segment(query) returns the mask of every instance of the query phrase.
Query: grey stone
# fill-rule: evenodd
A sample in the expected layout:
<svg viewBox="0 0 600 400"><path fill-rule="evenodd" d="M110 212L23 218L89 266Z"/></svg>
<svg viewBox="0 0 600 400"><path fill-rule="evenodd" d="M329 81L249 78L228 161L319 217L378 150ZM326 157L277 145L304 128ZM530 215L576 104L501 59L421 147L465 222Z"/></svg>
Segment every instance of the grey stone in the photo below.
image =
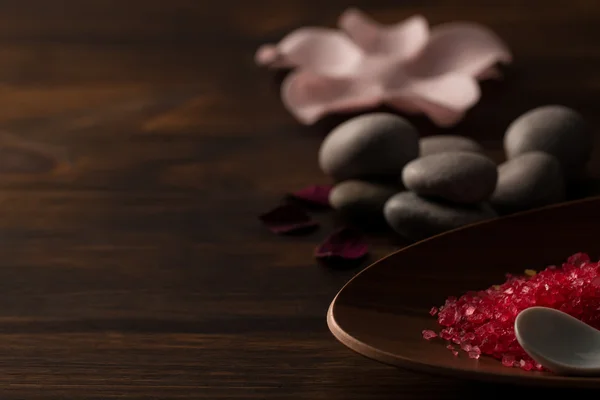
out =
<svg viewBox="0 0 600 400"><path fill-rule="evenodd" d="M484 151L483 147L475 141L467 137L456 135L435 135L433 136L425 137L420 140L420 155L423 156L447 152L455 152L459 151L479 153L483 153Z"/></svg>
<svg viewBox="0 0 600 400"><path fill-rule="evenodd" d="M504 146L507 158L510 159L531 151L543 151L556 157L560 163L567 178L574 177L581 173L591 156L593 141L592 133L581 115L572 109L558 105L550 105L534 109L524 114L510 124L504 138Z"/></svg>
<svg viewBox="0 0 600 400"><path fill-rule="evenodd" d="M383 208L386 201L395 194L403 190L402 185L398 184L390 184L376 183L358 180L349 180L340 183L335 186L330 193L329 200L332 207L348 217L360 219L372 219L383 220Z"/></svg>
<svg viewBox="0 0 600 400"><path fill-rule="evenodd" d="M406 163L418 156L419 148L419 136L417 130L405 119L390 113L372 113L353 118L336 127L324 140L319 151L319 163L322 170L337 181L375 177L390 176L400 176L402 169Z"/></svg>
<svg viewBox="0 0 600 400"><path fill-rule="evenodd" d="M493 207L501 213L508 213L530 209L564 201L566 197L565 180L561 166L556 158L544 152L530 152L509 160L499 166L498 170L499 176L497 185L490 201Z"/></svg>
<svg viewBox="0 0 600 400"><path fill-rule="evenodd" d="M488 204L484 203L469 206L465 205L460 206L445 202L422 198L413 192L407 191L395 195L387 201L384 207L385 219L392 228L405 237L412 240L421 240L434 235L463 226L496 217L496 213Z"/></svg>
<svg viewBox="0 0 600 400"><path fill-rule="evenodd" d="M497 180L497 166L492 160L482 154L467 152L450 152L434 154L419 158L408 163L403 170L402 180L406 188L422 196L440 198L454 202L466 204L478 203L488 199L494 191Z"/></svg>

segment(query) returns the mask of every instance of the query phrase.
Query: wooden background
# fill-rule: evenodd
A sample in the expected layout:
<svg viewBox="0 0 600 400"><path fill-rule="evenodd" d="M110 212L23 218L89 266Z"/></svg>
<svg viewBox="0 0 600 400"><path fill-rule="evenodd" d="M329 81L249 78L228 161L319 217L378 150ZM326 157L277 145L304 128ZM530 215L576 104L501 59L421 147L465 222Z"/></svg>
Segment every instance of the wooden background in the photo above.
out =
<svg viewBox="0 0 600 400"><path fill-rule="evenodd" d="M284 193L309 184L326 182L315 163L321 136L336 123L329 120L310 128L299 125L281 106L276 78L252 64L254 52L261 43L276 41L292 29L308 24L331 25L349 3L342 0L162 0L5 0L0 3L0 359L0 398L5 399L153 399L434 399L438 398L477 399L492 393L511 399L524 389L482 385L401 371L358 357L333 339L325 324L325 310L337 291L358 269L338 272L315 264L312 249L331 229L331 215L319 216L325 225L316 235L300 238L277 238L260 225L255 216L275 205ZM484 85L483 101L452 131L477 138L497 157L503 129L519 114L540 104L559 103L577 108L596 126L600 121L600 4L595 0L372 0L353 3L383 22L394 22L420 12L434 24L461 18L487 24L506 40L514 52L516 64L504 82ZM378 237L373 259L400 247L398 240ZM417 121L424 135L439 132L426 121ZM598 151L590 167L600 166Z"/></svg>

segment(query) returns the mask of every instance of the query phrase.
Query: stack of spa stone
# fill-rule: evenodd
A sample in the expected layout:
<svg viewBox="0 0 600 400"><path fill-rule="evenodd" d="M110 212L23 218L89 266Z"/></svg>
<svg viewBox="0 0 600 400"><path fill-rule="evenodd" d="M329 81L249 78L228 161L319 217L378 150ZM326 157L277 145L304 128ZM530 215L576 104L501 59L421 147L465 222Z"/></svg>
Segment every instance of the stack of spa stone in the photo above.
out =
<svg viewBox="0 0 600 400"><path fill-rule="evenodd" d="M592 135L582 118L577 112L562 106L545 106L533 110L516 119L506 130L504 145L507 161L499 165L486 156L481 145L469 138L451 135L430 136L421 139L415 127L402 117L386 113L374 113L356 117L335 128L325 139L319 153L320 167L337 183L330 194L330 204L347 218L376 222L385 222L396 231L409 239L419 240L457 227L511 213L564 201L567 181L576 178L583 170L591 155Z"/></svg>

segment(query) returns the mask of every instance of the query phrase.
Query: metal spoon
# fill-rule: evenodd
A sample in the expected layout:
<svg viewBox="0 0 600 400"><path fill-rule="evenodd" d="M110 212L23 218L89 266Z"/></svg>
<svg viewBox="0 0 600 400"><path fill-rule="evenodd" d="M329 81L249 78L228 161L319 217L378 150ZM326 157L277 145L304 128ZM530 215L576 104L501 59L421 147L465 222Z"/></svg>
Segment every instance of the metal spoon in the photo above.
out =
<svg viewBox="0 0 600 400"><path fill-rule="evenodd" d="M517 317L514 324L516 338L525 351L537 362L555 373L565 375L600 375L600 331L559 310L543 307L531 307L521 312Z"/></svg>

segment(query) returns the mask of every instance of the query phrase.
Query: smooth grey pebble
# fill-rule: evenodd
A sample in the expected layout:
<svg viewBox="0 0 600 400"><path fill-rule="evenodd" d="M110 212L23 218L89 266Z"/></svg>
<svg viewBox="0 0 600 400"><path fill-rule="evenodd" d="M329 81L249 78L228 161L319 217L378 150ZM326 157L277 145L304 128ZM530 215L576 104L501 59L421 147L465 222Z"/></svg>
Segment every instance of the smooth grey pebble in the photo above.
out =
<svg viewBox="0 0 600 400"><path fill-rule="evenodd" d="M419 135L415 127L405 119L396 115L388 113L372 113L353 118L336 127L324 140L319 151L319 164L323 172L338 181L373 177L394 176L399 176L406 163L417 157L419 152Z"/></svg>
<svg viewBox="0 0 600 400"><path fill-rule="evenodd" d="M507 158L511 159L528 152L537 151L543 151L556 157L560 163L567 177L573 177L581 173L591 156L593 144L592 134L587 124L581 115L572 109L558 105L550 105L534 109L522 115L510 124L504 138L504 146Z"/></svg>
<svg viewBox="0 0 600 400"><path fill-rule="evenodd" d="M509 160L498 166L499 177L496 189L490 201L492 206L501 213L515 212L557 203L566 200L566 185L564 175L560 164L555 157L543 152L530 152Z"/></svg>
<svg viewBox="0 0 600 400"><path fill-rule="evenodd" d="M416 241L463 226L485 220L495 218L498 214L486 203L469 206L461 206L420 197L414 192L407 191L395 195L388 200L384 207L384 214L387 222L396 232L409 239Z"/></svg>
<svg viewBox="0 0 600 400"><path fill-rule="evenodd" d="M407 164L403 170L402 179L405 187L422 196L440 198L458 203L467 204L479 203L488 199L492 194L495 188L497 180L497 165L490 159L484 155L470 152L448 152L435 154L416 159Z"/></svg>
<svg viewBox="0 0 600 400"><path fill-rule="evenodd" d="M376 183L358 180L349 180L340 183L335 186L330 193L329 200L332 207L348 217L360 219L368 219L383 220L383 209L384 205L389 198L395 194L403 190L402 185L398 184L390 184Z"/></svg>
<svg viewBox="0 0 600 400"><path fill-rule="evenodd" d="M441 153L450 152L466 152L483 153L484 151L483 147L478 143L472 139L463 136L455 135L435 135L433 136L425 137L420 140L420 155L424 156Z"/></svg>

